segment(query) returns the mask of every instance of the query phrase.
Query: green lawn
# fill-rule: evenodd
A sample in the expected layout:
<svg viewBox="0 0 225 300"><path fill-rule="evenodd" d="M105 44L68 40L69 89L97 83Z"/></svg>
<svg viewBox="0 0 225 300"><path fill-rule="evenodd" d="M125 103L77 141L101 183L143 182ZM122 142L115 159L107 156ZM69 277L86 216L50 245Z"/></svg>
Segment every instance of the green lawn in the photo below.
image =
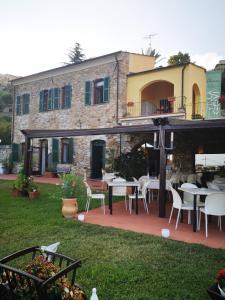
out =
<svg viewBox="0 0 225 300"><path fill-rule="evenodd" d="M0 258L20 249L34 245L45 245L61 241L59 252L74 258L86 258L82 268L78 269L77 278L78 283L86 289L88 296L90 296L90 291L93 287L97 287L98 295L100 300L124 300L185 299L203 300L208 299L206 290L214 281L216 271L225 265L225 251L213 249L198 245L191 245L142 234L133 233L116 229L97 226L64 219L61 214L61 201L49 198L48 194L53 193L58 187L51 185L40 184L41 196L38 200L31 201L26 198L14 198L11 194L11 182L0 181ZM84 208L85 200L83 196L79 203L80 209Z"/></svg>

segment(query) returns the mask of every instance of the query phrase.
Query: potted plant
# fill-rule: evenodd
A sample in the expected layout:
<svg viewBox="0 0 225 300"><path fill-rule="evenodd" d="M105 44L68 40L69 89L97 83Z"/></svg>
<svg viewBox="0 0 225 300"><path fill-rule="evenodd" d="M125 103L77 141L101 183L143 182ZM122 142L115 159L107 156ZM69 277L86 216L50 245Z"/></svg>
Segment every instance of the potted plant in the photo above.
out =
<svg viewBox="0 0 225 300"><path fill-rule="evenodd" d="M28 193L30 199L34 199L38 197L39 197L38 185L34 182L33 177L29 177Z"/></svg>
<svg viewBox="0 0 225 300"><path fill-rule="evenodd" d="M25 175L24 175L22 170L21 169L18 173L16 178L13 184L13 195L17 197L22 195L23 189L25 185L26 181L26 179Z"/></svg>
<svg viewBox="0 0 225 300"><path fill-rule="evenodd" d="M77 200L75 197L75 188L76 184L75 179L75 175L71 173L64 173L58 175L60 179L60 189L62 197L63 204L62 209L62 213L65 218L70 218L68 219L75 218L78 210L78 205Z"/></svg>
<svg viewBox="0 0 225 300"><path fill-rule="evenodd" d="M214 300L225 299L225 267L217 272L216 279L216 283L210 287L207 291L210 297Z"/></svg>

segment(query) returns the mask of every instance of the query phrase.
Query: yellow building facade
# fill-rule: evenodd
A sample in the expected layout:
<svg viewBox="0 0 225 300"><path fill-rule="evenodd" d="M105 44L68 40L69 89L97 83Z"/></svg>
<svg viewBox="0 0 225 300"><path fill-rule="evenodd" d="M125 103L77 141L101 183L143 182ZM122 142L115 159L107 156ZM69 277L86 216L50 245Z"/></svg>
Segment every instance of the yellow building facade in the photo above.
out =
<svg viewBox="0 0 225 300"><path fill-rule="evenodd" d="M128 74L127 89L127 117L144 117L159 114L179 114L183 114L184 118L189 119L204 119L206 112L206 70L192 63L174 66L161 67L145 71Z"/></svg>

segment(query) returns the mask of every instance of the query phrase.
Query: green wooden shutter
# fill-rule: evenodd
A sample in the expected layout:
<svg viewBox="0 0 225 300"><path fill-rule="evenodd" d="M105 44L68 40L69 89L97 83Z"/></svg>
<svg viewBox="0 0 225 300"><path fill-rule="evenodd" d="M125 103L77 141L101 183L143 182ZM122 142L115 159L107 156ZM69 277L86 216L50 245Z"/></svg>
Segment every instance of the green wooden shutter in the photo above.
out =
<svg viewBox="0 0 225 300"><path fill-rule="evenodd" d="M16 99L16 115L21 115L21 96L17 96Z"/></svg>
<svg viewBox="0 0 225 300"><path fill-rule="evenodd" d="M18 162L19 160L19 144L13 143L12 146L12 161L14 162Z"/></svg>
<svg viewBox="0 0 225 300"><path fill-rule="evenodd" d="M103 102L109 102L109 87L110 79L111 78L107 77L105 78L104 79L104 87L103 98Z"/></svg>
<svg viewBox="0 0 225 300"><path fill-rule="evenodd" d="M69 140L68 155L68 163L71 163L72 165L73 161L73 138L70 138Z"/></svg>
<svg viewBox="0 0 225 300"><path fill-rule="evenodd" d="M53 100L54 98L53 103L53 108L55 109L59 109L60 107L60 89L58 88L54 88L54 93Z"/></svg>
<svg viewBox="0 0 225 300"><path fill-rule="evenodd" d="M52 162L57 163L58 163L59 159L59 140L55 138L53 138L52 141Z"/></svg>
<svg viewBox="0 0 225 300"><path fill-rule="evenodd" d="M72 92L72 87L71 85L67 85L66 87L65 85L65 108L71 108L71 104Z"/></svg>
<svg viewBox="0 0 225 300"><path fill-rule="evenodd" d="M23 94L22 99L23 97L23 101L22 105L23 109L21 110L23 110L23 114L28 114L29 112L30 97L30 94Z"/></svg>
<svg viewBox="0 0 225 300"><path fill-rule="evenodd" d="M43 106L44 104L44 91L40 91L39 107L39 112L43 112L44 110Z"/></svg>
<svg viewBox="0 0 225 300"><path fill-rule="evenodd" d="M85 84L85 105L91 105L91 81L86 81Z"/></svg>
<svg viewBox="0 0 225 300"><path fill-rule="evenodd" d="M47 104L48 110L52 110L53 108L53 88L51 89L49 89L48 96L48 97L47 103L49 104Z"/></svg>

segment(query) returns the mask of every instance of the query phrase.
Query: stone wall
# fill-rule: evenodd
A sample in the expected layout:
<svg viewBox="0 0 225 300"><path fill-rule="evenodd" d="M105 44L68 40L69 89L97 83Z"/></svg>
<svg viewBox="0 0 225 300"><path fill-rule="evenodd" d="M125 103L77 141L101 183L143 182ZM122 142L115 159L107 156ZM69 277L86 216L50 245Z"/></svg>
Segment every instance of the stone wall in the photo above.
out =
<svg viewBox="0 0 225 300"><path fill-rule="evenodd" d="M113 62L93 66L82 70L54 76L48 78L36 80L15 86L15 95L20 95L26 93L30 93L30 113L27 115L15 116L14 125L14 135L13 139L14 143L20 143L24 142L24 137L20 130L25 129L75 129L112 127L117 125L117 68L117 63L115 59ZM44 112L39 112L39 94L41 90L53 88L61 88L68 84L72 85L72 95L71 108ZM74 137L74 165L73 169L82 174L85 168L90 168L90 145L92 140L98 139L102 139L106 141L106 150L112 147L118 148L119 144L115 145L119 141L117 137L102 136L98 137L94 136L88 137ZM85 81L91 81L106 77L110 77L110 98L108 103L86 106L84 101L85 95ZM124 116L126 108L126 84L128 69L128 53L122 53L119 62L119 70L118 117L119 119ZM51 139L48 139L48 150L51 154ZM37 138L32 145L40 146L40 142Z"/></svg>
<svg viewBox="0 0 225 300"><path fill-rule="evenodd" d="M0 145L0 162L5 161L3 160L9 159L11 152L11 146L9 145Z"/></svg>

